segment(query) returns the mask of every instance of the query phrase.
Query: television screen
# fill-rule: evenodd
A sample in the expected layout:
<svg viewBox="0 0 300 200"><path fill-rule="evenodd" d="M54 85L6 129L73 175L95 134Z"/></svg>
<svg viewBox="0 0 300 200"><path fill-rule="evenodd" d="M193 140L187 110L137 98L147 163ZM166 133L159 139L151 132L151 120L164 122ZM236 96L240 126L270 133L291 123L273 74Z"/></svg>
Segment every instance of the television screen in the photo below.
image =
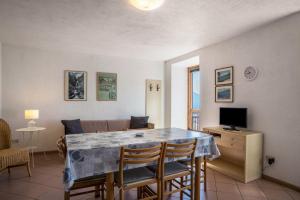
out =
<svg viewBox="0 0 300 200"><path fill-rule="evenodd" d="M221 107L220 110L220 125L224 125L232 127L238 127L247 128L247 108L227 108Z"/></svg>

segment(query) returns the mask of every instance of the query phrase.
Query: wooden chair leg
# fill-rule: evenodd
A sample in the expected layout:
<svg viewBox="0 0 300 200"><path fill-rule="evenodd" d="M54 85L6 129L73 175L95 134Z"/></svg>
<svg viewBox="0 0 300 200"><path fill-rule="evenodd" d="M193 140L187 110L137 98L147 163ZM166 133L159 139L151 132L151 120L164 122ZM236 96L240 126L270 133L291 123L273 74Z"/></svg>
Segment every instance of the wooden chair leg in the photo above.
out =
<svg viewBox="0 0 300 200"><path fill-rule="evenodd" d="M157 183L157 196L158 198L156 199L161 199L162 193L162 185L160 181Z"/></svg>
<svg viewBox="0 0 300 200"><path fill-rule="evenodd" d="M105 184L101 185L101 199L104 200L105 200L105 190L104 185Z"/></svg>
<svg viewBox="0 0 300 200"><path fill-rule="evenodd" d="M204 167L203 165L204 169L204 190L206 193L207 189L207 160L205 155L204 158Z"/></svg>
<svg viewBox="0 0 300 200"><path fill-rule="evenodd" d="M95 197L100 197L100 185L96 185L98 186L95 186Z"/></svg>
<svg viewBox="0 0 300 200"><path fill-rule="evenodd" d="M7 168L8 170L9 177L11 174L10 167Z"/></svg>
<svg viewBox="0 0 300 200"><path fill-rule="evenodd" d="M169 183L169 191L172 191L172 180L170 180Z"/></svg>
<svg viewBox="0 0 300 200"><path fill-rule="evenodd" d="M120 189L119 194L119 200L124 200L124 190L122 189Z"/></svg>
<svg viewBox="0 0 300 200"><path fill-rule="evenodd" d="M189 199L193 200L194 198L194 189L195 191L194 182L194 174L192 171L190 180L191 190L190 194L191 198Z"/></svg>
<svg viewBox="0 0 300 200"><path fill-rule="evenodd" d="M64 200L70 200L70 192L66 192L65 190L64 196Z"/></svg>
<svg viewBox="0 0 300 200"><path fill-rule="evenodd" d="M180 186L182 189L183 185L183 177L180 177ZM183 190L180 190L180 200L183 200Z"/></svg>
<svg viewBox="0 0 300 200"><path fill-rule="evenodd" d="M31 177L30 163L31 162L27 162L26 166L29 177Z"/></svg>

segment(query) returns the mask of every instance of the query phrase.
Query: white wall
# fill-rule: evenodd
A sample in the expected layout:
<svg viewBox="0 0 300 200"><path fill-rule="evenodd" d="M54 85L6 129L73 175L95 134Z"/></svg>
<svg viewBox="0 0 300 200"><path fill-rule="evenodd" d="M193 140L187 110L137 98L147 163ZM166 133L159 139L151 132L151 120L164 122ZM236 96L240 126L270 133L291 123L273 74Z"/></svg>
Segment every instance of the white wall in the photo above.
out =
<svg viewBox="0 0 300 200"><path fill-rule="evenodd" d="M156 79L163 80L163 62L156 62L141 60L128 60L126 59L74 53L58 52L3 44L3 116L10 124L13 130L27 125L23 115L25 109L32 108L40 110L40 118L38 121L38 125L47 127L47 134L43 135L40 144L49 150L56 149L55 143L57 138L63 134L63 128L60 122L61 119L124 119L128 118L132 115L145 115L145 79ZM83 70L88 72L88 101L84 102L72 102L64 101L64 69L75 70ZM96 72L110 72L118 74L118 101L114 102L102 102L96 101ZM13 137L19 137L17 133L14 133Z"/></svg>
<svg viewBox="0 0 300 200"><path fill-rule="evenodd" d="M202 107L200 121L201 127L218 125L219 107L223 106L238 107L248 107L249 112L248 121L249 129L264 132L264 149L265 155L271 155L276 157L276 163L272 167L265 170L264 174L277 178L295 185L300 186L300 159L298 154L300 151L300 83L300 58L299 54L300 50L300 14L296 14L286 18L224 42L192 52L183 56L167 62L170 66L173 62L197 55L200 55ZM234 65L234 103L224 104L218 104L214 102L214 70L216 68ZM254 82L249 82L243 79L242 75L244 68L252 64L260 70L258 78ZM167 112L166 117L171 116Z"/></svg>
<svg viewBox="0 0 300 200"><path fill-rule="evenodd" d="M2 43L0 43L0 119L2 116Z"/></svg>
<svg viewBox="0 0 300 200"><path fill-rule="evenodd" d="M187 95L187 68L185 67L173 66L172 69L172 80L171 95L172 93L171 114L172 118L171 119L171 127L175 127L180 128L187 129L187 102L188 104Z"/></svg>
<svg viewBox="0 0 300 200"><path fill-rule="evenodd" d="M172 98L171 107L171 127L175 127L185 129L187 129L187 120L188 108L187 110L188 100L187 96L188 94L188 77L187 73L188 67L194 66L199 64L199 57L197 56L189 59L187 59L183 61L177 62L171 65L171 100Z"/></svg>

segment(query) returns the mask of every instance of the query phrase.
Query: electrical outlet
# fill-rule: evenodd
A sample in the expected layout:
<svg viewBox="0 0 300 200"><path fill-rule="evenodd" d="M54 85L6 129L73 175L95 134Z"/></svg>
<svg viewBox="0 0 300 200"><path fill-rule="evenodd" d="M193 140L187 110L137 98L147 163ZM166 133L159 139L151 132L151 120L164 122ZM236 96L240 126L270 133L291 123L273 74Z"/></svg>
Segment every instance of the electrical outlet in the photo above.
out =
<svg viewBox="0 0 300 200"><path fill-rule="evenodd" d="M18 144L19 143L19 139L13 139L10 141L14 144Z"/></svg>
<svg viewBox="0 0 300 200"><path fill-rule="evenodd" d="M275 162L275 157L271 156L266 156L266 161L269 166L273 165Z"/></svg>

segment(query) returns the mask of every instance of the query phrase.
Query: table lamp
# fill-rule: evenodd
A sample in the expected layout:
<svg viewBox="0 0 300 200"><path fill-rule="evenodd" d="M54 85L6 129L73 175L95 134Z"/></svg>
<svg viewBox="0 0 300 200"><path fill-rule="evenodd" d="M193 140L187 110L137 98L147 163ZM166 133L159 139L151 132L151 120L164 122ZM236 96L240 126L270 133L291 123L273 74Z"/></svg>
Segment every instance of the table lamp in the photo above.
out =
<svg viewBox="0 0 300 200"><path fill-rule="evenodd" d="M28 127L35 127L36 123L34 120L35 119L39 119L39 110L25 110L25 118L26 120L30 120L28 123Z"/></svg>

